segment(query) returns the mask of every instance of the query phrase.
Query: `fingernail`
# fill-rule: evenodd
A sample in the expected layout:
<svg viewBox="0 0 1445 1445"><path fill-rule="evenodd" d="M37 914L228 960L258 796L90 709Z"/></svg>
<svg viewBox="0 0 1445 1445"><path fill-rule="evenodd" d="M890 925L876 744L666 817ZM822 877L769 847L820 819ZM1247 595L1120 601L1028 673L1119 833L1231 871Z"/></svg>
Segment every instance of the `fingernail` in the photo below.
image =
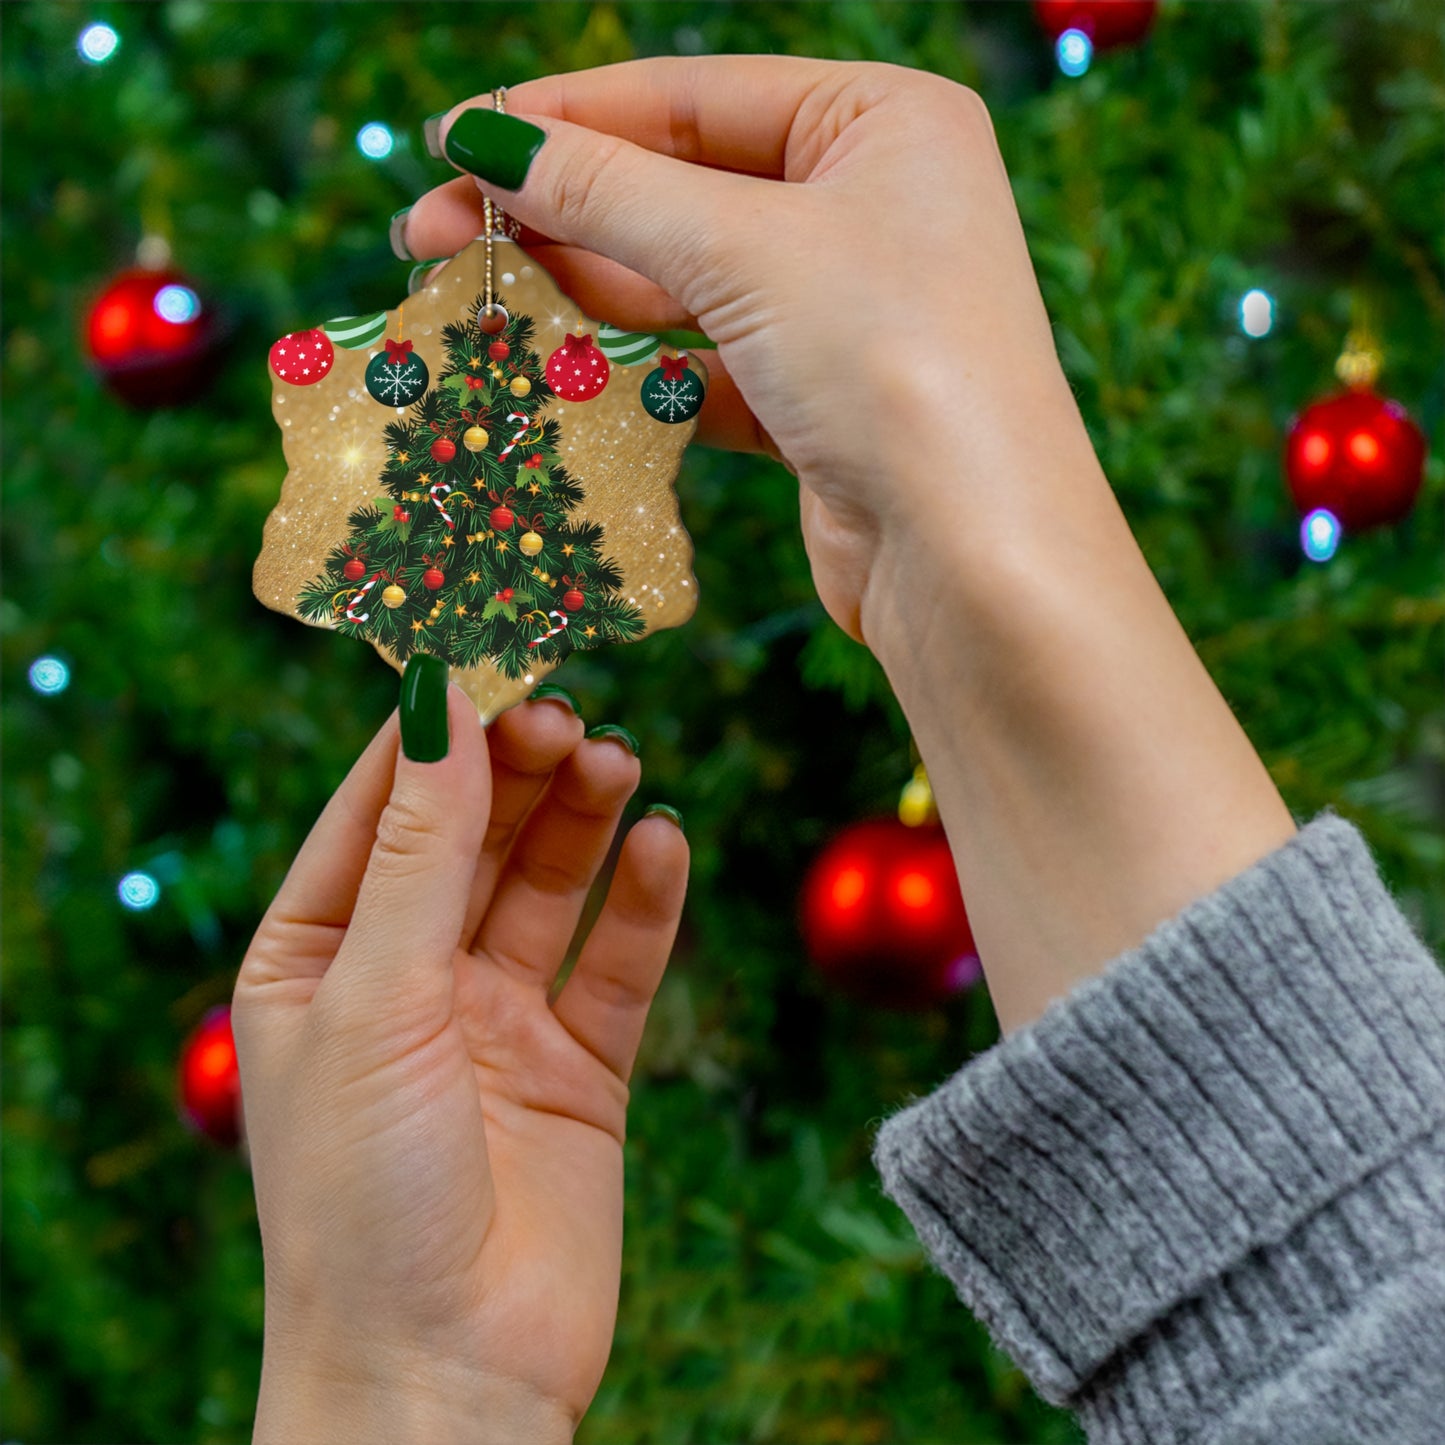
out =
<svg viewBox="0 0 1445 1445"><path fill-rule="evenodd" d="M403 751L408 759L421 762L438 761L447 755L449 744L447 697L449 670L446 663L432 654L414 653L409 659L402 679L400 697L400 720Z"/></svg>
<svg viewBox="0 0 1445 1445"><path fill-rule="evenodd" d="M389 222L389 241L394 254L399 259L405 261L415 260L406 246L405 239L406 219L411 208L407 206L394 213Z"/></svg>
<svg viewBox="0 0 1445 1445"><path fill-rule="evenodd" d="M538 127L517 117L478 107L465 110L450 127L445 142L445 157L459 167L505 189L516 190L522 185L534 158L546 138L546 133Z"/></svg>
<svg viewBox="0 0 1445 1445"><path fill-rule="evenodd" d="M669 805L658 803L654 803L645 810L644 817L650 817L655 815L665 817L675 824L678 829L685 834L685 829L682 815L679 810Z"/></svg>
<svg viewBox="0 0 1445 1445"><path fill-rule="evenodd" d="M536 688L531 695L531 699L555 699L563 702L580 718L581 708L576 698L568 691L556 684L544 683Z"/></svg>
<svg viewBox="0 0 1445 1445"><path fill-rule="evenodd" d="M423 261L414 266L408 276L408 295L414 294L423 285L426 274L429 270L446 262L452 258L440 257Z"/></svg>
<svg viewBox="0 0 1445 1445"><path fill-rule="evenodd" d="M717 344L701 333L687 330L670 330L653 333L662 341L680 350L717 349Z"/></svg>
<svg viewBox="0 0 1445 1445"><path fill-rule="evenodd" d="M615 739L625 745L635 756L639 755L639 744L637 738L628 730L620 725L610 724L602 724L594 727L585 734L586 739Z"/></svg>
<svg viewBox="0 0 1445 1445"><path fill-rule="evenodd" d="M440 125L447 112L443 111L427 117L423 122L422 128L425 147L430 156L439 160L444 159L440 135Z"/></svg>

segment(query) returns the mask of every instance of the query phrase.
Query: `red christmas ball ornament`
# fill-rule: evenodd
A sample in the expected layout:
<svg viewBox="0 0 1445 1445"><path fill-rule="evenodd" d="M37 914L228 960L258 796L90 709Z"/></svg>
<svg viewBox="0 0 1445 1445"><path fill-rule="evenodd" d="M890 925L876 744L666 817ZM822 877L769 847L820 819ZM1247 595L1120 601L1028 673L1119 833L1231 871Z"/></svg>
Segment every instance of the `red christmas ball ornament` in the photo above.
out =
<svg viewBox="0 0 1445 1445"><path fill-rule="evenodd" d="M435 566L431 566L423 573L422 580L425 587L429 590L435 591L441 588L445 582L445 575L441 569Z"/></svg>
<svg viewBox="0 0 1445 1445"><path fill-rule="evenodd" d="M892 818L861 821L844 830L825 848L808 871L801 894L801 925L809 955L818 971L842 992L862 1002L885 1008L916 1010L940 1004L982 976L950 849L942 828L936 824L910 827Z"/></svg>
<svg viewBox="0 0 1445 1445"><path fill-rule="evenodd" d="M581 336L567 335L563 346L554 351L547 361L545 371L547 383L560 398L574 403L592 399L605 388L610 374L610 364L593 343L591 334Z"/></svg>
<svg viewBox="0 0 1445 1445"><path fill-rule="evenodd" d="M1050 38L1056 40L1068 30L1075 29L1086 34L1096 52L1133 44L1142 40L1151 28L1157 13L1157 0L1035 0L1034 9L1038 24Z"/></svg>
<svg viewBox="0 0 1445 1445"><path fill-rule="evenodd" d="M320 382L329 372L334 361L334 346L320 327L305 331L290 333L272 344L269 355L270 368L280 380L294 386L309 386Z"/></svg>
<svg viewBox="0 0 1445 1445"><path fill-rule="evenodd" d="M209 383L214 366L215 320L192 284L177 271L142 269L124 271L97 297L86 318L86 347L88 355L111 390L127 402L140 407L171 405L193 398Z"/></svg>
<svg viewBox="0 0 1445 1445"><path fill-rule="evenodd" d="M491 343L488 348L488 355L491 360L499 362L506 360L511 355L511 349L508 343L502 340L498 340Z"/></svg>
<svg viewBox="0 0 1445 1445"><path fill-rule="evenodd" d="M214 1141L227 1147L239 1144L241 1107L240 1078L228 1006L222 1005L209 1011L183 1045L178 1067L178 1091L183 1120Z"/></svg>
<svg viewBox="0 0 1445 1445"><path fill-rule="evenodd" d="M366 565L364 561L358 558L352 558L346 562L343 568L343 576L350 581L358 581L365 575Z"/></svg>
<svg viewBox="0 0 1445 1445"><path fill-rule="evenodd" d="M513 527L515 520L515 514L510 508L504 505L499 505L490 512L490 522L493 529L499 531L508 531Z"/></svg>
<svg viewBox="0 0 1445 1445"><path fill-rule="evenodd" d="M563 607L569 612L576 612L581 610L585 604L585 597L580 589L573 587L564 594L562 599Z"/></svg>
<svg viewBox="0 0 1445 1445"><path fill-rule="evenodd" d="M445 437L439 437L431 445L429 450L432 458L435 462L444 464L453 460L457 453L456 443Z"/></svg>
<svg viewBox="0 0 1445 1445"><path fill-rule="evenodd" d="M1426 452L1425 437L1400 403L1385 398L1368 388L1355 388L1311 404L1294 419L1285 441L1284 464L1289 491L1302 516L1322 507L1332 513L1345 531L1357 531L1398 521L1409 513L1421 486Z"/></svg>

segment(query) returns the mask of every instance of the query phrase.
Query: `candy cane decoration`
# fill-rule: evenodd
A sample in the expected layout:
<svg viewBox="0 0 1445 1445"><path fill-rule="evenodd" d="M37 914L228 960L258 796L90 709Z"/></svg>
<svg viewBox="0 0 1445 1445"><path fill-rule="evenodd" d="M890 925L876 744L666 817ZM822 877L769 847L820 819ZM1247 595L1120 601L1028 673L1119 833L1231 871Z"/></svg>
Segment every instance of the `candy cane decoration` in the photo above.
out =
<svg viewBox="0 0 1445 1445"><path fill-rule="evenodd" d="M569 625L569 619L565 614L552 610L547 616L558 619L559 625L551 629L539 637L529 641L527 645L529 649L533 648L562 631Z"/></svg>
<svg viewBox="0 0 1445 1445"><path fill-rule="evenodd" d="M382 570L378 570L360 589L356 591L348 602L345 611L346 619L354 623L363 623L369 619L369 612L357 615L354 610L366 593L371 590L379 579L385 575Z"/></svg>
<svg viewBox="0 0 1445 1445"><path fill-rule="evenodd" d="M438 498L437 493L447 491L447 483L439 482L432 485L429 495L431 500L437 507L443 519L451 530L455 530L455 523L453 519L447 512L443 504Z"/></svg>
<svg viewBox="0 0 1445 1445"><path fill-rule="evenodd" d="M530 419L524 413L518 412L507 413L506 421L519 421L523 423L521 428L499 455L498 461L504 461L525 435L531 425Z"/></svg>

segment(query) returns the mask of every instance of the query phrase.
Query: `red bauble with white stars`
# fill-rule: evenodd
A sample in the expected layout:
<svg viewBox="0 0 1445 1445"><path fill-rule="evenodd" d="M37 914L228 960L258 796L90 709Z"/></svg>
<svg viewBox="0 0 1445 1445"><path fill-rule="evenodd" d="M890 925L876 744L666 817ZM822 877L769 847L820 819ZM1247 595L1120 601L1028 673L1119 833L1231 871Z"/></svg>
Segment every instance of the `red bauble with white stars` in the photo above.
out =
<svg viewBox="0 0 1445 1445"><path fill-rule="evenodd" d="M1295 418L1286 440L1284 462L1289 491L1302 516L1322 507L1332 513L1346 532L1397 522L1410 512L1422 482L1426 450L1425 436L1400 404L1366 388L1355 388L1311 404Z"/></svg>
<svg viewBox="0 0 1445 1445"><path fill-rule="evenodd" d="M270 367L280 380L296 386L310 386L320 381L330 372L334 359L334 347L329 339L319 327L307 331L291 333L274 343L269 353Z"/></svg>
<svg viewBox="0 0 1445 1445"><path fill-rule="evenodd" d="M1134 44L1143 39L1153 24L1157 11L1157 0L1035 0L1034 9L1039 25L1050 38L1056 40L1067 30L1076 29L1087 35L1096 51Z"/></svg>
<svg viewBox="0 0 1445 1445"><path fill-rule="evenodd" d="M183 1045L178 1068L178 1094L184 1121L219 1144L232 1147L239 1143L241 1118L240 1077L230 1019L230 1007L222 1005L210 1010Z"/></svg>
<svg viewBox="0 0 1445 1445"><path fill-rule="evenodd" d="M580 402L592 399L606 387L610 373L610 364L594 344L591 334L581 336L567 335L563 346L554 351L547 361L545 372L547 383L561 399L571 402Z"/></svg>
<svg viewBox="0 0 1445 1445"><path fill-rule="evenodd" d="M216 336L213 315L191 283L180 273L167 269L136 268L119 274L96 299L86 318L86 348L90 358L111 390L132 405L143 407L170 405L191 399L209 383L214 370Z"/></svg>
<svg viewBox="0 0 1445 1445"><path fill-rule="evenodd" d="M801 892L801 924L807 950L816 969L840 992L872 1006L907 1010L934 1007L978 980L982 973L952 859L942 827L934 823L910 828L892 817L862 821L847 828L828 845L811 866Z"/></svg>
<svg viewBox="0 0 1445 1445"><path fill-rule="evenodd" d="M444 464L453 460L457 452L456 444L447 437L439 437L431 445L429 452L434 461Z"/></svg>
<svg viewBox="0 0 1445 1445"><path fill-rule="evenodd" d="M585 604L585 597L580 589L573 587L564 594L562 599L563 607L569 612L576 612L581 610Z"/></svg>

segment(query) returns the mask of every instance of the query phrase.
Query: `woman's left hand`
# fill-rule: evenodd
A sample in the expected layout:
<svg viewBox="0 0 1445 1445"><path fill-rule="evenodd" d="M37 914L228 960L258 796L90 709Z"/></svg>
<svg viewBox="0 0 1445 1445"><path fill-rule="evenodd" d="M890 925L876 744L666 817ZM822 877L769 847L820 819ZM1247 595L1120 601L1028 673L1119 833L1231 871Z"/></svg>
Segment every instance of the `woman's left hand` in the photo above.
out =
<svg viewBox="0 0 1445 1445"><path fill-rule="evenodd" d="M627 836L605 904L561 993L548 999L640 768L630 749L617 739L583 740L583 725L561 701L530 701L499 717L488 736L461 690L448 688L450 750L440 762L415 762L401 754L396 714L383 727L320 817L259 929L238 975L232 1013L266 1268L266 1342L255 1441L568 1440L600 1384L614 1332L620 1276L624 1139L629 1073L679 922L689 855L680 830L664 818L645 818Z"/></svg>

